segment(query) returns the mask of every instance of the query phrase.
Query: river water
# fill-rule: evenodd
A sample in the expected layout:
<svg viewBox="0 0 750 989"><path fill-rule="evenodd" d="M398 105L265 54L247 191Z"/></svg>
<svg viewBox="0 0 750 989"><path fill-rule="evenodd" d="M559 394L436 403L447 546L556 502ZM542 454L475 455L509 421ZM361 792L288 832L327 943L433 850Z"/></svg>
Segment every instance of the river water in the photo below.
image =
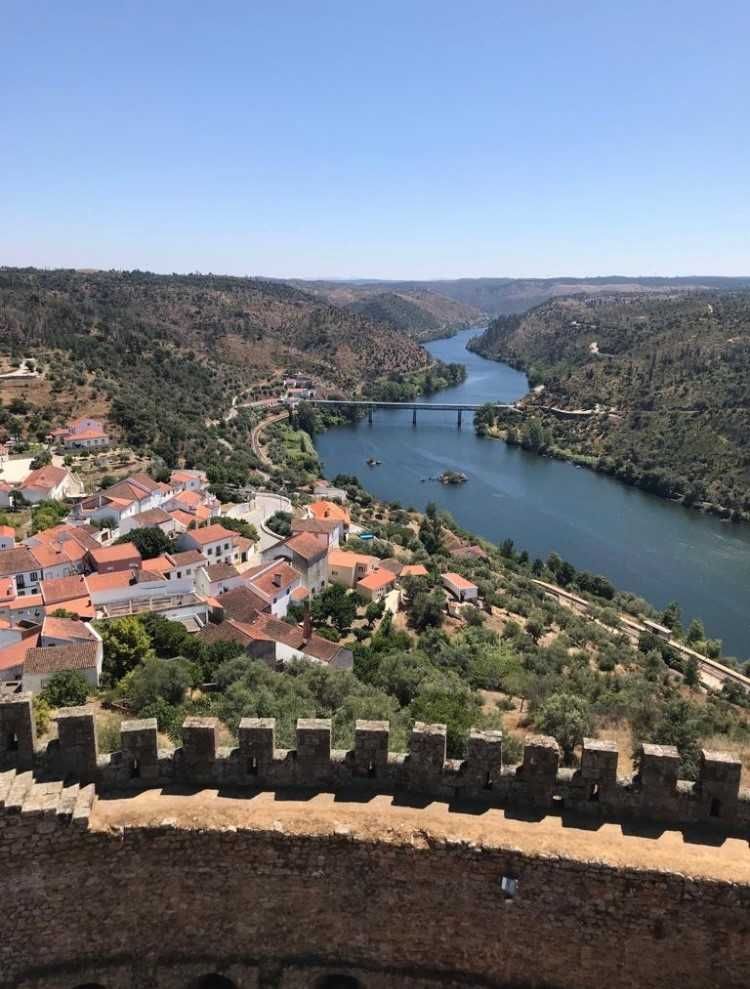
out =
<svg viewBox="0 0 750 989"><path fill-rule="evenodd" d="M496 543L510 537L519 549L544 558L553 550L579 568L606 575L617 587L638 594L661 608L673 599L680 603L685 621L695 616L703 618L708 635L723 638L725 655L750 657L750 526L729 524L629 487L603 475L474 435L471 413L463 413L463 429L458 431L455 412L424 412L413 427L411 410L375 410L372 427L365 421L332 429L315 438L327 478L340 473L356 474L369 491L380 498L423 509L430 500L450 511L462 526ZM435 403L513 401L527 392L526 376L507 365L479 357L464 348L476 330L428 344L428 350L438 359L465 363L468 374L464 383L423 400ZM454 487L423 479L439 475L445 468L464 472L470 477L466 485ZM370 457L383 462L372 469L365 464Z"/></svg>

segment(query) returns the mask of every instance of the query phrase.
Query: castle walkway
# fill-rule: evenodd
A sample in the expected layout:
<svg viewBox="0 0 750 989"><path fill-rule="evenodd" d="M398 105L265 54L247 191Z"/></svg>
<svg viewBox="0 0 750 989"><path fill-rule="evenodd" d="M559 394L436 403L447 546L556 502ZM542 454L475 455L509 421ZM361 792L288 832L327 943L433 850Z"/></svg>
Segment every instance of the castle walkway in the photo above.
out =
<svg viewBox="0 0 750 989"><path fill-rule="evenodd" d="M90 829L106 831L143 827L174 827L184 829L241 829L282 832L289 835L334 835L352 840L423 848L460 843L495 850L508 850L534 856L565 859L626 869L654 870L750 885L750 849L744 840L696 834L690 837L678 830L638 828L625 830L623 824L576 822L553 814L538 820L520 818L500 809L458 811L444 802L415 799L403 804L393 797L381 794L363 802L361 794L348 802L342 794L319 792L306 799L268 791L234 796L213 789L193 790L168 790L150 789L134 795L99 797L91 814Z"/></svg>

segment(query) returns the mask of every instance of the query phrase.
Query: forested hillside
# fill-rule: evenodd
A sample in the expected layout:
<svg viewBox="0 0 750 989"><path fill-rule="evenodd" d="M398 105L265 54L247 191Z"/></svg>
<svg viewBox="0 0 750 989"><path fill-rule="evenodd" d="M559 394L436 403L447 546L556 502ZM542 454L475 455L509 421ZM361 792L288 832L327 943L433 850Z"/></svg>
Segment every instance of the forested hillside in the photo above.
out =
<svg viewBox="0 0 750 989"><path fill-rule="evenodd" d="M168 276L139 272L94 272L21 270L0 268L0 351L13 359L34 358L44 370L46 387L39 390L43 407L26 411L40 435L85 394L98 411L108 412L129 443L163 457L170 464L183 461L220 470L220 464L234 463L229 472L235 477L253 457L221 431L234 396L293 367L341 389L352 390L384 374L420 369L430 363L426 352L408 337L364 317L326 303L285 283L207 275ZM26 423L14 421L16 431Z"/></svg>
<svg viewBox="0 0 750 989"><path fill-rule="evenodd" d="M684 295L566 299L546 303L523 316L499 317L473 345L478 352L526 368L533 385L543 381L545 390L530 400L537 408L546 434L540 444L559 455L589 458L592 466L667 497L683 498L687 503L707 503L740 513L750 512L750 293L700 293ZM594 410L596 414L564 420L549 410L555 406L570 410Z"/></svg>
<svg viewBox="0 0 750 989"><path fill-rule="evenodd" d="M682 277L645 277L605 276L586 278L507 278L487 277L418 281L312 282L296 281L291 283L305 290L320 294L336 304L345 304L378 296L394 295L412 302L448 325L474 325L482 315L494 316L522 313L551 299L575 295L586 296L637 295L713 291L724 292L750 288L750 277L742 278L706 276Z"/></svg>
<svg viewBox="0 0 750 989"><path fill-rule="evenodd" d="M397 283L365 282L315 282L295 281L290 283L306 291L311 292L332 303L408 334L418 340L424 341L451 334L457 330L482 323L483 313L480 308L427 289L419 283L410 284L408 288L403 288Z"/></svg>

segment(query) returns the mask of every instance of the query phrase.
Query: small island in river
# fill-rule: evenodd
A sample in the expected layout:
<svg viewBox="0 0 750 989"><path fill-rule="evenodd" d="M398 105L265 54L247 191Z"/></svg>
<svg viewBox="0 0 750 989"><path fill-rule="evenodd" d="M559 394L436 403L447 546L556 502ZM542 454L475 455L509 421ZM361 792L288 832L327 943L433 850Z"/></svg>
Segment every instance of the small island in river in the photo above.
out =
<svg viewBox="0 0 750 989"><path fill-rule="evenodd" d="M463 473L446 470L440 475L438 479L442 484L455 485L459 485L465 483L468 479L467 475Z"/></svg>

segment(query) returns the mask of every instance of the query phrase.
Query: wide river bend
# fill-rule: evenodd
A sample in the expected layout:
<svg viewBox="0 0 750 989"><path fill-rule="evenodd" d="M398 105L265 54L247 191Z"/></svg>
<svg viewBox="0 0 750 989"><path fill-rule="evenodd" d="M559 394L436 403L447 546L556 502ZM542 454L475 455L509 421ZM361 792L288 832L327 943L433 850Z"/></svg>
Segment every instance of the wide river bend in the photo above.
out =
<svg viewBox="0 0 750 989"><path fill-rule="evenodd" d="M674 598L682 606L684 618L702 617L709 635L723 638L725 654L750 657L750 616L748 594L750 583L750 525L729 524L632 488L610 478L570 464L546 458L474 434L471 413L463 414L463 430L457 429L455 412L425 412L413 427L411 410L375 410L372 427L366 420L329 430L315 439L327 478L340 473L356 474L371 493L380 498L423 509L430 500L449 510L462 526L496 543L510 537L519 549L544 558L553 550L578 568L605 575L619 588L629 590L662 607ZM507 365L479 357L464 348L476 330L427 344L435 358L465 363L468 374L465 383L420 401L439 403L513 401L527 392L526 376ZM439 475L445 468L465 472L470 479L464 486L453 487L422 479ZM368 457L382 461L382 466L371 468L366 465Z"/></svg>

